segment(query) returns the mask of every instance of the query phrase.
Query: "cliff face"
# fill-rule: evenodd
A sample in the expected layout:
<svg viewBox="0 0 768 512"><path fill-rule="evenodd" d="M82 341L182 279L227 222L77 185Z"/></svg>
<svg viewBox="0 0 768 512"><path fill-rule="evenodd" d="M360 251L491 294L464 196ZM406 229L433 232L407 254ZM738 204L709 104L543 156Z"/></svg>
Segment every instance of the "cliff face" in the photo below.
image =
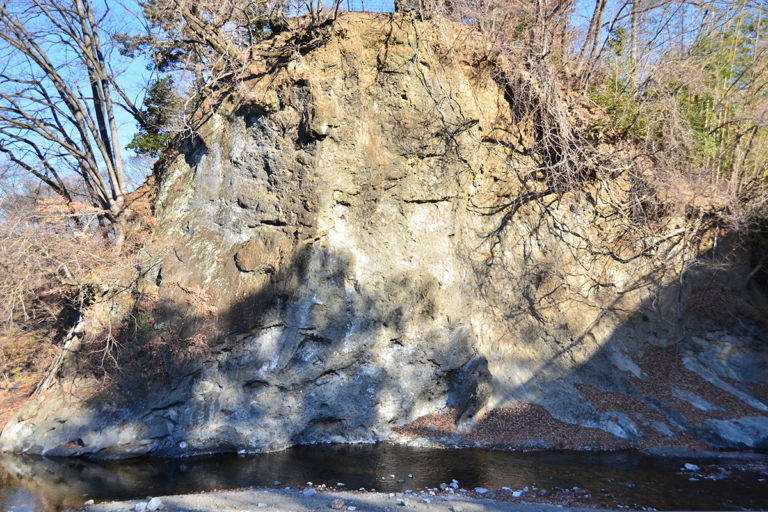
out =
<svg viewBox="0 0 768 512"><path fill-rule="evenodd" d="M78 378L74 362L66 365L60 386L21 409L0 434L0 449L61 455L88 454L115 456L144 453L175 455L231 450L273 450L300 443L393 440L417 443L481 443L534 447L765 447L768 440L764 336L757 328L714 326L681 309L679 299L692 291L679 283L680 269L691 252L684 219L651 239L634 237L622 205L631 196L633 183L622 174L558 195L520 171L530 165L531 120L515 111L482 58L482 45L456 27L435 28L402 16L347 15L325 45L285 62L259 62L204 124L198 134L162 172L156 202L157 229L143 251L141 292L118 375L99 387Z"/></svg>

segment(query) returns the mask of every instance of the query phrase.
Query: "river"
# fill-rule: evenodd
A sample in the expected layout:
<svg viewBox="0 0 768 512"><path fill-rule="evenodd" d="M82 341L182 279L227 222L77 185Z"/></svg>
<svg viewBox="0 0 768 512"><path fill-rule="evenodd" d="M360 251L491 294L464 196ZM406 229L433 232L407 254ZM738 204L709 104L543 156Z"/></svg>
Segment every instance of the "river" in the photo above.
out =
<svg viewBox="0 0 768 512"><path fill-rule="evenodd" d="M114 461L0 455L0 510L17 512L26 511L47 512L80 507L87 500L131 499L172 494L251 487L272 487L279 481L281 486L304 487L308 481L333 487L342 482L345 488L398 492L434 487L456 480L462 488L507 488L556 494L567 489L591 495L592 504L613 507L618 505L665 510L715 510L768 509L767 463L765 457L705 459L648 456L634 452L534 452L526 453L468 449L455 450L425 449L380 444L370 445L299 447L275 453L246 455L229 454L181 459L142 458ZM684 470L686 463L699 465L699 470Z"/></svg>

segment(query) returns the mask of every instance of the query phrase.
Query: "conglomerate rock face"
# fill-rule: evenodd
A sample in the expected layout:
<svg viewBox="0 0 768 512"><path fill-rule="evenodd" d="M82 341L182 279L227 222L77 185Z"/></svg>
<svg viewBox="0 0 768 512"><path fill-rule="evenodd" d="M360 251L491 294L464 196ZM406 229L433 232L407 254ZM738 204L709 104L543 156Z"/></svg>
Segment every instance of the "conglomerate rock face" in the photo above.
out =
<svg viewBox="0 0 768 512"><path fill-rule="evenodd" d="M664 446L758 448L768 441L764 336L753 328L714 328L689 318L677 300L689 291L676 285L687 246L662 232L649 250L626 236L626 217L615 205L631 193L632 183L619 177L563 194L549 194L523 171L530 163L531 120L519 117L483 62L482 45L454 26L437 30L406 15L346 15L325 45L286 62L257 64L161 174L155 208L159 225L142 253L142 291L132 337L119 373L99 388L78 379L76 364L65 365L59 387L23 407L0 434L0 450L60 455L89 454L114 457L145 453L176 455L235 450L274 450L301 443L391 440L418 443L487 443L510 446L595 448ZM535 414L514 419L522 404ZM547 433L563 428L560 442Z"/></svg>

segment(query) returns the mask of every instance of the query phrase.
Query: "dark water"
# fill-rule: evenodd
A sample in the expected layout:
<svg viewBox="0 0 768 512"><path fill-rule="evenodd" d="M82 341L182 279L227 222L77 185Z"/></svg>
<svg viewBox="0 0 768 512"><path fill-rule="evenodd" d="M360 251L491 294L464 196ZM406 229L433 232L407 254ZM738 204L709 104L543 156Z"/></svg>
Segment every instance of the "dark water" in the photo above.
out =
<svg viewBox="0 0 768 512"><path fill-rule="evenodd" d="M295 448L277 453L244 456L224 455L186 459L137 459L113 462L0 455L0 511L49 511L80 507L86 500L132 499L161 495L256 486L272 486L276 480L293 487L303 487L307 481L333 486L342 481L346 489L371 488L387 492L423 489L456 479L464 489L506 487L516 489L536 485L539 489L570 488L577 486L589 492L598 502L608 505L636 505L664 510L711 510L768 509L768 486L764 461L757 464L735 460L696 460L645 456L634 453L594 453L558 452L515 453L474 449L452 450L422 449L385 445L321 446ZM685 462L694 462L703 469L695 476L680 469Z"/></svg>

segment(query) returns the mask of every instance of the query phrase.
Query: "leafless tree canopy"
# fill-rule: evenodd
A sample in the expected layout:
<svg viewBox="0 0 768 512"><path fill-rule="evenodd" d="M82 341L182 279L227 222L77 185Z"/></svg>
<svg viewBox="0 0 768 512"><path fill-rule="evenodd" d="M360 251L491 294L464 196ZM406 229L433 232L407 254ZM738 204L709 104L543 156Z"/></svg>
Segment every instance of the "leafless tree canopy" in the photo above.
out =
<svg viewBox="0 0 768 512"><path fill-rule="evenodd" d="M115 224L120 218L128 190L118 136L116 109L125 108L139 120L141 116L118 83L116 70L112 69L103 42L102 18L97 15L90 1L29 0L0 5L0 49L4 64L0 77L0 150L9 161L38 179L67 201L83 200L103 210L105 217ZM65 178L77 175L88 197L77 198Z"/></svg>

